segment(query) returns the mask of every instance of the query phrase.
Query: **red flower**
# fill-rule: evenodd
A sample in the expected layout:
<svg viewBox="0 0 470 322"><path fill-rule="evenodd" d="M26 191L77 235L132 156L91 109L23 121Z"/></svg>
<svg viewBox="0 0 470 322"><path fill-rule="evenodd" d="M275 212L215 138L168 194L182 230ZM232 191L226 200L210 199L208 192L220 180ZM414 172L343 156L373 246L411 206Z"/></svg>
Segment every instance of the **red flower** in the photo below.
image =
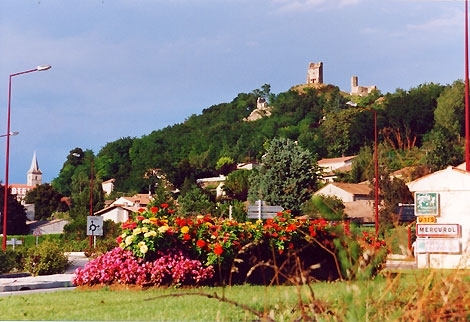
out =
<svg viewBox="0 0 470 322"><path fill-rule="evenodd" d="M214 254L217 254L215 255L219 256L223 253L223 249L222 245L219 244L215 244L214 249L213 248Z"/></svg>
<svg viewBox="0 0 470 322"><path fill-rule="evenodd" d="M151 212L154 214L156 214L158 212L159 208L155 206L154 206L150 208Z"/></svg>
<svg viewBox="0 0 470 322"><path fill-rule="evenodd" d="M173 209L168 209L168 213L171 214L175 213L175 210Z"/></svg>
<svg viewBox="0 0 470 322"><path fill-rule="evenodd" d="M165 203L163 203L159 206L161 206L161 208L165 209L169 207L169 204Z"/></svg>
<svg viewBox="0 0 470 322"><path fill-rule="evenodd" d="M183 236L183 240L185 240L186 241L191 239L191 236L188 234L184 234Z"/></svg>
<svg viewBox="0 0 470 322"><path fill-rule="evenodd" d="M121 244L123 240L124 239L120 236L119 235L116 239L116 242L119 244Z"/></svg>
<svg viewBox="0 0 470 322"><path fill-rule="evenodd" d="M145 209L144 208L140 208L139 207L138 212L141 213L145 212Z"/></svg>
<svg viewBox="0 0 470 322"><path fill-rule="evenodd" d="M296 225L292 223L288 225L286 229L286 232L291 232L295 231L297 227L296 226Z"/></svg>
<svg viewBox="0 0 470 322"><path fill-rule="evenodd" d="M200 239L199 239L196 244L199 248L203 248L206 244L206 243L204 240Z"/></svg>
<svg viewBox="0 0 470 322"><path fill-rule="evenodd" d="M145 217L141 216L137 216L137 220L141 221L145 219Z"/></svg>

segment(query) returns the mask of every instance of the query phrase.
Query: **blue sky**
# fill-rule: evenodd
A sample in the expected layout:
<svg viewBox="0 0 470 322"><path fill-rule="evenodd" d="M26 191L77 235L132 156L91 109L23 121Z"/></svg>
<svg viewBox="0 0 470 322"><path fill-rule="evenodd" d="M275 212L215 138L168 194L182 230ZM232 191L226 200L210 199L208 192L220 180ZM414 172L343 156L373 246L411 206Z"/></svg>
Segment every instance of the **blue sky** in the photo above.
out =
<svg viewBox="0 0 470 322"><path fill-rule="evenodd" d="M230 101L241 92L248 92L270 83L273 94L283 92L295 85L305 83L308 63L324 62L324 82L339 86L342 91L350 92L350 76L358 76L360 85L376 85L383 93L394 92L398 87L406 90L424 83L449 84L464 77L464 1L400 0L41 0L1 0L0 5L0 103L0 134L6 134L6 124L9 75L47 64L52 65L52 70L12 77L11 129L21 132L10 140L10 183L26 183L26 174L35 150L46 183L57 176L70 150L76 147L93 150L96 154L105 144L123 137L140 137L153 131L178 123L212 105ZM5 152L0 154L0 180L4 181ZM0 152L5 150L5 139L0 137Z"/></svg>

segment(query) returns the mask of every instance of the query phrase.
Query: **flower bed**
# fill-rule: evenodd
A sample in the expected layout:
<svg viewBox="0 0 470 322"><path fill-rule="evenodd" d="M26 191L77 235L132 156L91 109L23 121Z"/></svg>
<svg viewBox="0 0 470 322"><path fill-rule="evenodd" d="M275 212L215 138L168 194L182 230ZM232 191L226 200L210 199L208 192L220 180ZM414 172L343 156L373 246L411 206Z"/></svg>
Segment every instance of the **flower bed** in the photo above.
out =
<svg viewBox="0 0 470 322"><path fill-rule="evenodd" d="M337 250L334 240L340 238L344 241L348 236L343 234L341 228L331 224L322 219L293 218L289 211L280 212L272 219L242 222L213 217L209 215L185 218L175 216L174 212L168 204L163 204L159 207L139 210L132 219L122 224L122 233L116 240L119 246L114 250L99 257L77 271L73 283L77 285L110 284L115 283L147 285L198 285L206 283L243 283L251 280L257 283L269 283L289 280L294 271L308 271L313 266L320 264L321 268L311 274L316 279L315 273L321 273L323 279L336 279L342 277L342 269L334 257Z"/></svg>

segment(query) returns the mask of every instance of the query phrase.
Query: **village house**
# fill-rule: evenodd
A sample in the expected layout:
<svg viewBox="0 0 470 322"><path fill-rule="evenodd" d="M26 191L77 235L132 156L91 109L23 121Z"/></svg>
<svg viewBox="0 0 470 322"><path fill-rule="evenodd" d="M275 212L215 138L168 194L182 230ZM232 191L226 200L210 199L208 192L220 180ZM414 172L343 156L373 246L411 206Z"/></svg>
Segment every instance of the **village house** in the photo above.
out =
<svg viewBox="0 0 470 322"><path fill-rule="evenodd" d="M315 192L314 195L321 195L333 197L336 197L342 200L345 206L344 212L352 221L360 223L374 223L374 197L371 193L372 189L368 184L358 184L348 183L332 182Z"/></svg>
<svg viewBox="0 0 470 322"><path fill-rule="evenodd" d="M94 215L103 217L103 220L110 220L116 223L120 223L125 222L129 219L134 212L138 212L140 208L145 208L149 205L152 200L152 196L148 194L137 194L130 197L121 197L114 201L109 206L98 211L94 213Z"/></svg>
<svg viewBox="0 0 470 322"><path fill-rule="evenodd" d="M322 159L318 161L318 165L322 168L323 172L321 176L322 176L322 181L326 183L329 182L333 182L337 176L336 172L347 172L351 171L352 167L352 163L356 156L345 156L347 157L329 158Z"/></svg>

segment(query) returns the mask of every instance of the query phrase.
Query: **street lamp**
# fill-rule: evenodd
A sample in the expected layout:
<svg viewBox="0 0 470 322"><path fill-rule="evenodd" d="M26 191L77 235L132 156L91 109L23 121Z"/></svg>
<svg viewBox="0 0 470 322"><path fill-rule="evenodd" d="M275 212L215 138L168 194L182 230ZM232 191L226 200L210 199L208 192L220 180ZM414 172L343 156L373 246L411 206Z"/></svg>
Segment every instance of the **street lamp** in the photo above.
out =
<svg viewBox="0 0 470 322"><path fill-rule="evenodd" d="M19 132L17 131L13 131L13 132L8 133L10 134L4 134L0 135L0 137L15 136L19 134Z"/></svg>
<svg viewBox="0 0 470 322"><path fill-rule="evenodd" d="M9 75L8 103L7 110L6 150L5 172L4 195L3 225L3 231L2 248L5 252L7 243L7 222L8 200L8 188L9 184L8 180L9 172L9 159L10 133L11 133L10 126L10 116L11 98L12 78L19 75L30 73L38 71L45 71L50 69L51 67L49 64L44 66L39 66L33 69L20 72Z"/></svg>
<svg viewBox="0 0 470 322"><path fill-rule="evenodd" d="M90 162L90 185L89 204L89 216L93 216L93 188L94 168L94 162L93 158L87 158ZM95 236L91 235L90 234L89 242L90 248L92 248L94 243L93 242ZM77 153L72 153L73 156L77 157L81 157L81 154Z"/></svg>
<svg viewBox="0 0 470 322"><path fill-rule="evenodd" d="M377 114L376 110L368 108L361 108L365 110L372 112L374 116L374 172L375 180L374 178L375 200L375 231L376 239L378 238L379 228L379 182L378 177L379 179L378 168L378 142L377 119ZM357 107L357 103L351 102L353 101L349 101L345 104L352 106Z"/></svg>

